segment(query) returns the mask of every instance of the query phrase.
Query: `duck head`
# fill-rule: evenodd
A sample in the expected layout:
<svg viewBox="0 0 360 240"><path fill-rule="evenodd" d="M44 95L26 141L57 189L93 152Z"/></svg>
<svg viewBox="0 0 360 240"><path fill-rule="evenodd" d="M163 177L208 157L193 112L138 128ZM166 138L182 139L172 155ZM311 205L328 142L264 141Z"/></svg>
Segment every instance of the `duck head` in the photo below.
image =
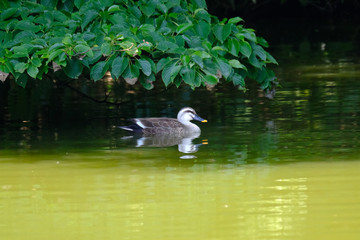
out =
<svg viewBox="0 0 360 240"><path fill-rule="evenodd" d="M180 110L177 116L177 120L183 124L185 125L189 125L191 120L196 120L202 122L206 122L208 121L200 117L196 114L195 110L189 107L185 107Z"/></svg>

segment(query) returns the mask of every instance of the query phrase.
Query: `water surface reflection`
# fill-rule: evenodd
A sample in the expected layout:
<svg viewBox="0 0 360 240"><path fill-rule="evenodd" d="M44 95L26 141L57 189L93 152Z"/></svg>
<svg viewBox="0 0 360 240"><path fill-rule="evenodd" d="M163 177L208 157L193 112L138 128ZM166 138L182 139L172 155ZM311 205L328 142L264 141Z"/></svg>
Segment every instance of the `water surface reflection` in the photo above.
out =
<svg viewBox="0 0 360 240"><path fill-rule="evenodd" d="M198 132L196 133L190 133L184 136L183 135L169 134L163 133L165 134L160 134L160 133L153 135L146 136L141 134L123 137L121 139L125 141L130 140L136 140L136 147L165 147L178 146L178 151L182 153L189 154L198 152L200 146L208 144L207 140L203 140L201 143L195 144L192 141L200 137L200 133ZM179 158L185 159L189 159L196 158L196 156L192 155L184 155Z"/></svg>

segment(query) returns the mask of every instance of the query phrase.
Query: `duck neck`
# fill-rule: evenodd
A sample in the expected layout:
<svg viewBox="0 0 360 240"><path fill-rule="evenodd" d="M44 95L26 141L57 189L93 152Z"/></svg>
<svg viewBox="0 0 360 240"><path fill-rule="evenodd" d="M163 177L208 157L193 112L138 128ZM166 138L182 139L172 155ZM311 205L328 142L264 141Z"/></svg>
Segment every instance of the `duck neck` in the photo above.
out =
<svg viewBox="0 0 360 240"><path fill-rule="evenodd" d="M186 119L178 118L178 121L184 125L187 126L195 125L193 123Z"/></svg>
<svg viewBox="0 0 360 240"><path fill-rule="evenodd" d="M200 128L195 124L189 121L183 121L185 120L181 121L180 121L185 127L187 129L191 131L192 132L200 132Z"/></svg>

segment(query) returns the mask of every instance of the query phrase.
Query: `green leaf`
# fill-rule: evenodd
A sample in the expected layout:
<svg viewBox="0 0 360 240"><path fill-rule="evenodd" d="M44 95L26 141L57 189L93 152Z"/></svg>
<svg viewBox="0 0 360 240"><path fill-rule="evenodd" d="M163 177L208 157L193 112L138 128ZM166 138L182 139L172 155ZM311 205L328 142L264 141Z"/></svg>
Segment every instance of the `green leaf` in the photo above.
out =
<svg viewBox="0 0 360 240"><path fill-rule="evenodd" d="M43 75L48 73L49 67L48 65L42 65L38 68L39 72L37 75L37 78L40 80L42 80Z"/></svg>
<svg viewBox="0 0 360 240"><path fill-rule="evenodd" d="M3 21L12 16L18 11L18 8L10 8L3 10L1 13L0 17L1 21Z"/></svg>
<svg viewBox="0 0 360 240"><path fill-rule="evenodd" d="M224 27L222 34L222 38L224 42L226 39L227 39L231 32L231 24L226 24Z"/></svg>
<svg viewBox="0 0 360 240"><path fill-rule="evenodd" d="M88 66L86 67L90 68L90 65L94 64L100 60L102 56L102 54L100 50L100 47L94 47L93 52L92 50L90 51L94 54L92 56L88 56L88 58L84 58L82 61L83 65Z"/></svg>
<svg viewBox="0 0 360 240"><path fill-rule="evenodd" d="M157 45L157 49L161 50L162 51L167 51L169 49L174 49L180 47L177 44L169 41L162 41Z"/></svg>
<svg viewBox="0 0 360 240"><path fill-rule="evenodd" d="M147 76L150 76L152 72L151 66L150 62L144 59L139 59L136 61L140 64L142 72Z"/></svg>
<svg viewBox="0 0 360 240"><path fill-rule="evenodd" d="M154 86L153 82L155 81L155 76L156 75L152 74L149 76L141 75L139 78L139 80L143 87L148 90L151 90Z"/></svg>
<svg viewBox="0 0 360 240"><path fill-rule="evenodd" d="M165 4L162 4L160 3L156 5L156 8L161 12L165 14L167 14L168 10L168 9Z"/></svg>
<svg viewBox="0 0 360 240"><path fill-rule="evenodd" d="M177 34L180 34L190 29L191 27L192 29L193 24L191 23L186 23L179 25L176 30Z"/></svg>
<svg viewBox="0 0 360 240"><path fill-rule="evenodd" d="M74 50L78 53L84 53L88 51L89 51L90 47L82 44L78 44L80 45L76 45L74 48Z"/></svg>
<svg viewBox="0 0 360 240"><path fill-rule="evenodd" d="M128 6L128 9L130 13L131 14L137 19L135 21L139 21L138 20L142 15L142 13L137 6L130 6L132 5ZM134 21L134 20L135 19L129 18L130 21Z"/></svg>
<svg viewBox="0 0 360 240"><path fill-rule="evenodd" d="M88 11L87 11L82 20L81 27L83 31L87 25L97 17L98 13L98 12L94 10L90 10Z"/></svg>
<svg viewBox="0 0 360 240"><path fill-rule="evenodd" d="M129 65L126 69L123 75L123 78L135 78L139 77L140 74L139 69L136 65L132 64L133 65Z"/></svg>
<svg viewBox="0 0 360 240"><path fill-rule="evenodd" d="M41 27L39 25L35 25L32 21L28 20L21 20L23 21L19 21L15 27L15 29L23 30L25 31L27 30L35 33L39 31L40 31Z"/></svg>
<svg viewBox="0 0 360 240"><path fill-rule="evenodd" d="M249 58L252 53L252 49L249 43L245 41L241 41L239 43L240 45L240 49L239 49L242 54L248 58Z"/></svg>
<svg viewBox="0 0 360 240"><path fill-rule="evenodd" d="M32 39L31 44L43 46L41 47L47 47L48 45L47 46L47 41L43 40L45 39L38 38L33 40Z"/></svg>
<svg viewBox="0 0 360 240"><path fill-rule="evenodd" d="M74 3L77 8L80 9L83 4L84 4L86 0L74 0Z"/></svg>
<svg viewBox="0 0 360 240"><path fill-rule="evenodd" d="M56 50L51 52L48 58L47 63L47 64L58 56L62 53L64 53L62 49L58 49Z"/></svg>
<svg viewBox="0 0 360 240"><path fill-rule="evenodd" d="M21 74L16 80L16 83L20 86L24 88L26 87L27 82L29 78L30 77L26 74L25 73Z"/></svg>
<svg viewBox="0 0 360 240"><path fill-rule="evenodd" d="M197 51L192 54L198 56L203 59L207 58L211 58L211 55L204 51Z"/></svg>
<svg viewBox="0 0 360 240"><path fill-rule="evenodd" d="M12 48L12 51L15 53L10 57L15 58L27 57L29 52L30 48L25 45L20 45L22 46L17 46Z"/></svg>
<svg viewBox="0 0 360 240"><path fill-rule="evenodd" d="M85 55L90 58L93 58L94 57L94 53L91 48L90 50L89 48L89 51L85 52Z"/></svg>
<svg viewBox="0 0 360 240"><path fill-rule="evenodd" d="M238 57L240 50L241 47L239 41L236 39L232 38L227 41L227 46L228 48L230 53L235 56Z"/></svg>
<svg viewBox="0 0 360 240"><path fill-rule="evenodd" d="M31 63L28 69L27 70L27 74L28 72L29 76L35 79L36 79L36 77L39 72L38 68L34 65L32 64Z"/></svg>
<svg viewBox="0 0 360 240"><path fill-rule="evenodd" d="M48 51L50 52L56 49L64 47L64 44L62 43L56 43L52 45L51 45Z"/></svg>
<svg viewBox="0 0 360 240"><path fill-rule="evenodd" d="M206 40L202 42L202 45L207 52L211 51L212 47L212 44L208 41Z"/></svg>
<svg viewBox="0 0 360 240"><path fill-rule="evenodd" d="M66 34L64 38L62 39L62 43L65 45L72 45L73 42L71 41L73 41L71 35L70 34Z"/></svg>
<svg viewBox="0 0 360 240"><path fill-rule="evenodd" d="M101 47L101 53L106 56L107 56L111 54L111 45L108 43L106 42L102 44Z"/></svg>
<svg viewBox="0 0 360 240"><path fill-rule="evenodd" d="M128 84L133 85L137 82L138 79L140 74L139 69L136 65L132 64L127 67L123 75L123 77Z"/></svg>
<svg viewBox="0 0 360 240"><path fill-rule="evenodd" d="M262 61L265 61L267 56L266 57L266 52L261 46L253 44L253 50L254 54L258 56Z"/></svg>
<svg viewBox="0 0 360 240"><path fill-rule="evenodd" d="M198 34L203 38L208 38L208 36L210 32L211 27L210 24L204 21L199 21L199 23L195 25L195 29Z"/></svg>
<svg viewBox="0 0 360 240"><path fill-rule="evenodd" d="M203 60L200 56L196 55L193 54L191 57L192 60L199 66L201 67L199 68L203 68L204 66Z"/></svg>
<svg viewBox="0 0 360 240"><path fill-rule="evenodd" d="M196 73L194 69L192 68L186 67L184 67L182 68L180 73L183 78L184 82L187 84L191 86L196 86L195 79L195 73Z"/></svg>
<svg viewBox="0 0 360 240"><path fill-rule="evenodd" d="M173 62L168 63L164 68L162 72L162 78L164 83L166 87L173 81L179 72L181 68L181 66L175 64L177 63L173 61Z"/></svg>
<svg viewBox="0 0 360 240"><path fill-rule="evenodd" d="M152 16L153 15L155 11L155 7L157 7L152 3L150 2L146 4L141 4L140 7L141 11L148 17Z"/></svg>
<svg viewBox="0 0 360 240"><path fill-rule="evenodd" d="M14 70L17 72L22 73L27 69L28 65L28 64L23 62L19 62L14 66Z"/></svg>
<svg viewBox="0 0 360 240"><path fill-rule="evenodd" d="M149 24L145 24L141 25L139 29L144 33L148 33L153 32L155 31L155 27L153 25Z"/></svg>
<svg viewBox="0 0 360 240"><path fill-rule="evenodd" d="M60 11L58 11L54 10L53 12L52 10L52 14L56 20L60 22L64 22L68 20L68 18L65 14Z"/></svg>
<svg viewBox="0 0 360 240"><path fill-rule="evenodd" d="M252 29L246 29L242 34L245 38L249 40L249 41L256 42L257 40L256 34L254 33Z"/></svg>
<svg viewBox="0 0 360 240"><path fill-rule="evenodd" d="M183 80L182 79L180 75L177 75L173 81L173 82L177 88L179 88ZM193 86L190 87L193 88Z"/></svg>
<svg viewBox="0 0 360 240"><path fill-rule="evenodd" d="M257 58L255 54L251 54L249 58L249 60L250 64L259 69L261 69L263 64L263 63L260 62Z"/></svg>
<svg viewBox="0 0 360 240"><path fill-rule="evenodd" d="M108 10L109 13L120 11L120 9L119 5L113 5L109 7Z"/></svg>
<svg viewBox="0 0 360 240"><path fill-rule="evenodd" d="M231 76L231 79L233 83L235 86L239 85L243 87L245 87L245 83L244 78L242 75L235 73Z"/></svg>
<svg viewBox="0 0 360 240"><path fill-rule="evenodd" d="M222 36L224 35L222 34L224 26L219 24L218 24L214 26L213 29L213 33L218 40L222 43L223 41Z"/></svg>
<svg viewBox="0 0 360 240"><path fill-rule="evenodd" d="M41 60L42 59L32 57L31 62L35 67L40 67L42 65Z"/></svg>
<svg viewBox="0 0 360 240"><path fill-rule="evenodd" d="M199 72L197 71L196 70L196 75L194 80L194 84L197 88L198 87L202 84L202 78Z"/></svg>
<svg viewBox="0 0 360 240"><path fill-rule="evenodd" d="M187 55L182 55L181 57L181 61L184 66L187 66L190 62L190 57Z"/></svg>
<svg viewBox="0 0 360 240"><path fill-rule="evenodd" d="M129 64L129 59L127 57L123 57L119 56L115 58L112 63L111 72L116 78L116 79L120 77Z"/></svg>
<svg viewBox="0 0 360 240"><path fill-rule="evenodd" d="M211 75L206 75L205 78L205 82L209 84L214 85L218 83L218 78L216 76L209 74Z"/></svg>
<svg viewBox="0 0 360 240"><path fill-rule="evenodd" d="M227 39L231 32L231 24L221 25L222 24L218 24L213 27L213 32L216 38L222 43Z"/></svg>
<svg viewBox="0 0 360 240"><path fill-rule="evenodd" d="M165 66L167 64L171 61L171 58L167 57L169 58L163 58L158 61L156 68L156 73L159 73Z"/></svg>
<svg viewBox="0 0 360 240"><path fill-rule="evenodd" d="M135 45L135 41L133 39L129 39L125 41L121 41L120 46L128 55L133 56L135 53L136 49Z"/></svg>
<svg viewBox="0 0 360 240"><path fill-rule="evenodd" d="M265 48L269 47L269 45L267 41L263 38L261 37L257 37L257 41L256 42L264 47L267 47Z"/></svg>
<svg viewBox="0 0 360 240"><path fill-rule="evenodd" d="M80 61L80 60L75 59L77 60L69 60L67 64L63 69L66 75L70 78L74 79L78 78L81 74L83 69L83 66Z"/></svg>
<svg viewBox="0 0 360 240"><path fill-rule="evenodd" d="M278 65L278 63L275 59L270 53L266 52L266 58L267 62L272 63Z"/></svg>
<svg viewBox="0 0 360 240"><path fill-rule="evenodd" d="M243 19L239 17L235 17L230 19L229 19L228 23L231 24L237 24L239 22L243 21Z"/></svg>
<svg viewBox="0 0 360 240"><path fill-rule="evenodd" d="M50 8L55 8L58 1L54 0L42 0L40 1L41 5L42 5L46 6Z"/></svg>
<svg viewBox="0 0 360 240"><path fill-rule="evenodd" d="M99 62L92 67L90 73L90 78L95 81L102 79L105 74L107 71L109 67L107 63L104 61L100 61L102 62Z"/></svg>
<svg viewBox="0 0 360 240"><path fill-rule="evenodd" d="M139 44L138 47L140 49L146 51L150 53L152 53L152 50L153 44L149 42L143 42Z"/></svg>
<svg viewBox="0 0 360 240"><path fill-rule="evenodd" d="M207 5L205 0L191 0L194 4L196 7L200 8L207 9Z"/></svg>
<svg viewBox="0 0 360 240"><path fill-rule="evenodd" d="M246 71L246 69L245 65L241 64L238 60L234 59L233 59L229 61L229 64L234 68L245 69Z"/></svg>
<svg viewBox="0 0 360 240"><path fill-rule="evenodd" d="M215 46L211 49L214 51L227 51L227 49L221 46Z"/></svg>
<svg viewBox="0 0 360 240"><path fill-rule="evenodd" d="M231 65L228 64L225 60L221 59L217 59L216 61L219 68L222 74L225 78L226 80L229 77L232 71L232 69Z"/></svg>
<svg viewBox="0 0 360 240"><path fill-rule="evenodd" d="M196 17L198 17L200 19L204 20L209 23L211 22L211 17L209 13L205 10L201 8L197 9L196 9L194 13Z"/></svg>

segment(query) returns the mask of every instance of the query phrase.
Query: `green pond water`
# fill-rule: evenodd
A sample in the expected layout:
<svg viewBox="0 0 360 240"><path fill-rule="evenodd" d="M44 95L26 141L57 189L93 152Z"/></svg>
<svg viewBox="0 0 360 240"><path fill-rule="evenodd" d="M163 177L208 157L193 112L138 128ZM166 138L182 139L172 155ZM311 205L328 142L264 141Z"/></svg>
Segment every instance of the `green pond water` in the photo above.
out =
<svg viewBox="0 0 360 240"><path fill-rule="evenodd" d="M359 36L351 31L345 36L335 28L329 30L327 26L313 30L318 33L313 40L307 35L283 39L266 37L273 46L272 52L281 65L275 70L282 84L273 100L266 99L261 91L240 92L227 85L223 85L214 90L198 90L194 92L185 87L154 95L146 94L135 101L117 108L107 105L93 103L78 96L69 90L64 98L42 98L34 104L21 101L21 89L7 94L0 82L0 231L1 239L217 239L221 240L234 239L360 239L360 84ZM209 123L198 123L202 130L201 136L193 139L147 139L134 137L114 126L127 124L126 119L132 117L168 116L174 117L182 106L191 106ZM69 94L77 101L66 101Z"/></svg>

